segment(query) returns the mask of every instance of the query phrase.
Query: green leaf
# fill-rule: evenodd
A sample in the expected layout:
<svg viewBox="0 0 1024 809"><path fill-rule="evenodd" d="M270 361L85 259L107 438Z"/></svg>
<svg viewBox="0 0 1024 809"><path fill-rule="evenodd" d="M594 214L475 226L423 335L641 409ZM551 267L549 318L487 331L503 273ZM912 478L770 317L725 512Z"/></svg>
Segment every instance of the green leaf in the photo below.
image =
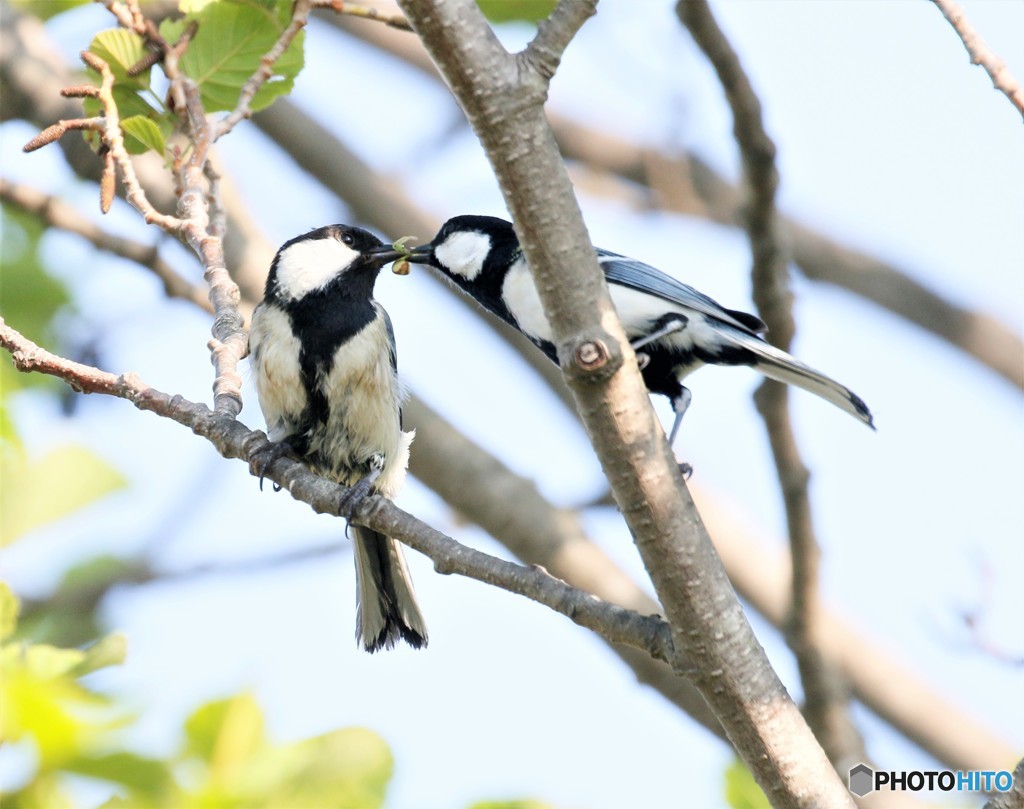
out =
<svg viewBox="0 0 1024 809"><path fill-rule="evenodd" d="M85 659L85 652L75 649L64 649L44 644L23 645L19 644L11 644L4 647L1 654L5 666L16 665L38 681L54 680L69 674Z"/></svg>
<svg viewBox="0 0 1024 809"><path fill-rule="evenodd" d="M39 253L40 242L45 229L38 219L11 206L3 205L0 226L3 236L3 248L0 252L0 277L2 281L3 315L7 323L35 342L44 345L53 345L52 321L58 311L69 302L70 297L64 284L45 271ZM52 380L40 374L24 374L16 371L9 360L0 361L0 391L4 396L23 387L54 385ZM2 448L5 453L12 446L6 440ZM4 438L10 437L4 426ZM8 484L5 478L3 489Z"/></svg>
<svg viewBox="0 0 1024 809"><path fill-rule="evenodd" d="M23 448L21 442L9 413L4 400L0 397L0 451L10 451L21 452Z"/></svg>
<svg viewBox="0 0 1024 809"><path fill-rule="evenodd" d="M264 729L262 712L252 696L246 692L233 698L207 703L194 712L185 722L186 748L187 753L197 756L208 763L216 780L228 780L242 763L265 745Z"/></svg>
<svg viewBox="0 0 1024 809"><path fill-rule="evenodd" d="M204 6L193 18L200 24L197 33L182 57L180 64L183 71L199 85L202 101L207 112L232 110L237 103L243 84L259 69L262 59L272 47L287 24L288 17L282 12L291 6L285 3L231 2L223 0ZM262 86L250 105L253 112L265 108L277 97L291 91L295 79L303 65L303 48L304 34L300 32L275 64L271 78ZM165 20L160 27L161 34L170 41L177 40L187 24L187 20Z"/></svg>
<svg viewBox="0 0 1024 809"><path fill-rule="evenodd" d="M517 21L532 22L536 23L547 18L557 5L557 0L477 0L479 8L491 22L497 23Z"/></svg>
<svg viewBox="0 0 1024 809"><path fill-rule="evenodd" d="M83 755L70 760L64 764L64 769L71 772L123 785L136 792L151 796L157 796L172 784L172 776L166 763L127 752L118 752L104 755Z"/></svg>
<svg viewBox="0 0 1024 809"><path fill-rule="evenodd" d="M554 809L550 804L532 799L511 799L509 800L487 800L474 803L467 809Z"/></svg>
<svg viewBox="0 0 1024 809"><path fill-rule="evenodd" d="M73 567L65 573L55 591L44 601L30 602L23 607L17 637L62 646L82 646L95 642L101 634L95 613L97 605L114 584L125 581L137 582L146 580L148 572L146 563L112 556L101 556L88 559Z"/></svg>
<svg viewBox="0 0 1024 809"><path fill-rule="evenodd" d="M72 445L54 448L40 459L31 460L23 453L5 451L0 458L0 477L5 482L0 495L0 510L5 515L0 524L0 546L5 545L34 529L59 519L126 485L126 481L117 470L86 448Z"/></svg>
<svg viewBox="0 0 1024 809"><path fill-rule="evenodd" d="M761 789L743 762L738 758L725 770L725 797L727 805L733 809L771 809L771 805Z"/></svg>
<svg viewBox="0 0 1024 809"><path fill-rule="evenodd" d="M16 628L20 606L19 601L6 583L0 580L0 641L10 637Z"/></svg>
<svg viewBox="0 0 1024 809"><path fill-rule="evenodd" d="M287 777L281 779L279 789L267 793L266 806L314 806L335 809L378 809L384 805L386 790L393 773L394 762L389 748L381 737L366 728L345 728L291 745L279 751L279 756L287 754L294 763Z"/></svg>
<svg viewBox="0 0 1024 809"><path fill-rule="evenodd" d="M125 144L128 151L133 154L139 154L152 150L163 157L166 146L166 140L164 134L151 118L140 115L135 115L121 119L121 127L125 135Z"/></svg>
<svg viewBox="0 0 1024 809"><path fill-rule="evenodd" d="M141 37L134 33L122 28L104 30L97 34L90 43L89 50L104 60L110 67L114 77L115 85L143 89L149 87L150 68L135 76L128 76L128 70L140 61L148 52Z"/></svg>
<svg viewBox="0 0 1024 809"><path fill-rule="evenodd" d="M100 639L85 649L83 657L70 673L74 676L79 677L110 666L123 664L126 658L127 648L127 639L123 632L113 632Z"/></svg>

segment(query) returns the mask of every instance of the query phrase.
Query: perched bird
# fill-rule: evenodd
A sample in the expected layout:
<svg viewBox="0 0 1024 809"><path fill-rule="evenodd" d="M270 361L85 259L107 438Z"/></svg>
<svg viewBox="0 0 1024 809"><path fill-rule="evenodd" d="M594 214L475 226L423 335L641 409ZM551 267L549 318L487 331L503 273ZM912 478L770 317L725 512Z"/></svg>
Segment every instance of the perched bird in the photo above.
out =
<svg viewBox="0 0 1024 809"><path fill-rule="evenodd" d="M850 390L770 344L760 336L768 329L755 315L728 309L691 287L642 262L598 248L598 260L604 272L612 300L627 335L638 354L643 378L649 392L668 396L676 416L668 440L673 443L692 395L681 381L704 364L749 366L768 377L806 390L820 396L873 428L873 418L866 404ZM523 333L553 361L558 362L552 332L512 223L496 217L465 215L448 219L430 243L412 249L407 261L430 265L492 313Z"/></svg>
<svg viewBox="0 0 1024 809"><path fill-rule="evenodd" d="M254 461L254 471L261 476L273 459L286 453L302 460L315 472L352 489L341 505L343 514L371 491L393 499L404 479L413 432L402 432L401 405L404 393L397 375L396 346L389 316L372 295L381 267L403 255L362 228L331 224L285 242L273 259L262 302L254 312L248 341L258 396L273 445ZM352 525L358 590L357 640L370 652L392 647L400 638L417 648L427 645L427 633L399 542L370 529Z"/></svg>

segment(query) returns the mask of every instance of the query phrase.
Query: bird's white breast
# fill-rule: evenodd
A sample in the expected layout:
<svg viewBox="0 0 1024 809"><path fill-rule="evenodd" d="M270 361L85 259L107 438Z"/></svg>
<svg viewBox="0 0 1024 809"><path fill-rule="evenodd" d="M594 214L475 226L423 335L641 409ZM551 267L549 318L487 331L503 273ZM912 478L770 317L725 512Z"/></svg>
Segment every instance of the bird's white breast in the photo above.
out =
<svg viewBox="0 0 1024 809"><path fill-rule="evenodd" d="M301 345L292 330L289 316L277 306L263 304L257 307L253 315L249 338L251 359L259 402L267 423L269 439L279 441L291 433L291 425L298 420L306 407L306 393L302 382L299 356Z"/></svg>
<svg viewBox="0 0 1024 809"><path fill-rule="evenodd" d="M517 321L521 330L533 338L553 342L553 337L551 327L543 311L539 295L525 258L521 256L511 266L506 275L502 289L503 300Z"/></svg>
<svg viewBox="0 0 1024 809"><path fill-rule="evenodd" d="M326 457L343 461L334 470L341 483L352 484L366 472L346 474L345 465L357 470L371 456L380 455L384 457L384 468L375 488L393 498L404 479L413 434L401 432L399 414L404 392L390 363L389 342L384 317L379 316L342 345L336 353L332 367L321 383L327 399L330 413L327 428L316 435L311 445L311 450L320 452Z"/></svg>

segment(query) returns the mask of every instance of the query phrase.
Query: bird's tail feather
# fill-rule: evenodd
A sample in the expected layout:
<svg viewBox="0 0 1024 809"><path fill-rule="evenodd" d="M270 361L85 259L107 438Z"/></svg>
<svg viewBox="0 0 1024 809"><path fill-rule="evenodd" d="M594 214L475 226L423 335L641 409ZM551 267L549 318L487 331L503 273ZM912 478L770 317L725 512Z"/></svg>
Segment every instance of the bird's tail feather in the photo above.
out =
<svg viewBox="0 0 1024 809"><path fill-rule="evenodd" d="M425 624L415 596L411 579L400 544L396 541L365 527L352 525L357 579L357 640L369 653L392 647L402 638L416 649L426 646L428 637Z"/></svg>
<svg viewBox="0 0 1024 809"><path fill-rule="evenodd" d="M764 375L774 380L801 388L828 401L874 429L873 416L863 400L846 387L760 338L729 328L727 334L736 347L749 351L756 358L752 366Z"/></svg>

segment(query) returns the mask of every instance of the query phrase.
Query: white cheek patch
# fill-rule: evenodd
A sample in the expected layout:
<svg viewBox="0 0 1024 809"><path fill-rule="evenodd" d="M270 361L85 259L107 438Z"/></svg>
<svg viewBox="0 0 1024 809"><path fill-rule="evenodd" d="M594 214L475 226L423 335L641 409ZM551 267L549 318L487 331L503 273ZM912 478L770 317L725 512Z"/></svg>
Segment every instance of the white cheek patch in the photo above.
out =
<svg viewBox="0 0 1024 809"><path fill-rule="evenodd" d="M313 291L323 288L335 277L346 269L359 257L359 253L338 240L331 238L298 242L285 249L279 257L277 268L278 289L283 298L296 300Z"/></svg>
<svg viewBox="0 0 1024 809"><path fill-rule="evenodd" d="M482 270L491 246L490 238L483 233L466 231L453 233L434 251L435 258L445 269L470 281L474 280Z"/></svg>

